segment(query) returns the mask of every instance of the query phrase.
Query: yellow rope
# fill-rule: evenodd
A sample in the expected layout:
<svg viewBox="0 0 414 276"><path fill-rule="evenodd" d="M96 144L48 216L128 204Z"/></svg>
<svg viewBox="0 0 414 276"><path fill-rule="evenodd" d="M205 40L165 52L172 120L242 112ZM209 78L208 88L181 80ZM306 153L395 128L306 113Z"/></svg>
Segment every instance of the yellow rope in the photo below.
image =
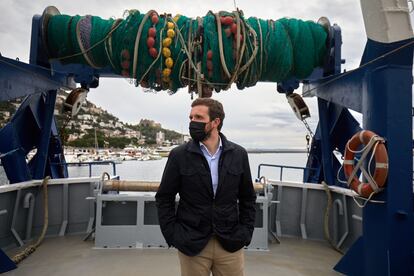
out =
<svg viewBox="0 0 414 276"><path fill-rule="evenodd" d="M330 236L329 229L329 217L330 211L332 207L332 197L331 192L328 185L324 182L322 182L322 184L324 187L325 191L327 195L327 206L325 211L324 220L324 232L326 240L328 241L333 248L335 250L343 255L344 253L343 251L334 244Z"/></svg>
<svg viewBox="0 0 414 276"><path fill-rule="evenodd" d="M42 242L45 236L48 226L48 197L47 184L50 178L48 175L46 178L44 178L42 183L43 189L44 213L44 222L42 231L36 243L27 247L21 252L12 257L12 261L16 264L17 264L24 260L38 248Z"/></svg>

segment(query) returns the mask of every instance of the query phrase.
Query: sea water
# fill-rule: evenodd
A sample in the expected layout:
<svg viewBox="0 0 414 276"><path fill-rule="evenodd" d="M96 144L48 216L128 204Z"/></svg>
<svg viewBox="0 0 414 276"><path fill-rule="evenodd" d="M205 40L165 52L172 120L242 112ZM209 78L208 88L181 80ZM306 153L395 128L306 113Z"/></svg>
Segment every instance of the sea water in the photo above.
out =
<svg viewBox="0 0 414 276"><path fill-rule="evenodd" d="M140 161L126 161L116 165L116 174L125 180L136 180L157 181L161 180L163 171L168 158L164 158L160 160ZM257 177L259 164L269 164L304 167L305 166L307 157L305 153L252 153L249 156L249 160L252 177L254 179ZM288 169L283 169L283 180L302 181L302 170ZM261 171L261 175L265 176L272 179L279 179L280 168L262 166ZM89 167L69 167L69 173L70 177L89 176ZM92 176L100 176L104 171L113 174L112 165L104 165L102 166L97 166L92 168Z"/></svg>
<svg viewBox="0 0 414 276"><path fill-rule="evenodd" d="M126 180L160 181L167 159L167 157L159 160L139 161L135 160L131 161L124 161L120 164L116 164L116 174L120 176L121 179ZM258 177L258 168L259 164L268 164L290 166L301 167L305 167L307 158L306 153L249 153L249 159L250 167L253 181ZM288 181L302 181L303 174L303 170L283 168L283 180ZM264 176L269 179L275 179L279 180L281 169L278 167L272 167L262 166L260 176ZM89 176L89 166L71 166L69 169L69 177L85 177ZM103 172L107 172L112 175L113 173L112 165L101 165L97 166L92 166L91 176L101 176ZM6 183L7 179L4 172L3 167L0 166L0 185Z"/></svg>

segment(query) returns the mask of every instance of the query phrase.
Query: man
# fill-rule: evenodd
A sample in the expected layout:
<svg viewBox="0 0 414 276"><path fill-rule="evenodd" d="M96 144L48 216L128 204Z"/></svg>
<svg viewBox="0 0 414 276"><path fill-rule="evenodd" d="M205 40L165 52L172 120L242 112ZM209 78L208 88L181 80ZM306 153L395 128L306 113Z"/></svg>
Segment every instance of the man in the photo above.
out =
<svg viewBox="0 0 414 276"><path fill-rule="evenodd" d="M191 141L172 150L169 156L156 197L160 227L167 243L177 248L181 267L181 276L208 276L212 271L214 276L222 276L243 275L244 263L243 247L250 243L254 228L256 195L253 187L247 153L245 149L238 145L227 140L225 136L220 132L225 115L222 104L215 100L208 98L200 98L193 101L190 116L190 128ZM175 201L177 192L180 198L177 209L175 209Z"/></svg>

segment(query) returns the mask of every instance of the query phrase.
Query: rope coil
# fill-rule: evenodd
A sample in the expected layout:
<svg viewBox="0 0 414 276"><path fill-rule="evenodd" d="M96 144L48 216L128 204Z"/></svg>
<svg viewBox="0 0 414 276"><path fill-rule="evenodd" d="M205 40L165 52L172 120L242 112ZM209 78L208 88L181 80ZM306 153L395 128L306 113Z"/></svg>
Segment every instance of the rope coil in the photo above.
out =
<svg viewBox="0 0 414 276"><path fill-rule="evenodd" d="M49 218L48 207L48 190L47 188L48 182L50 178L48 175L42 182L43 191L44 211L44 221L42 230L41 234L35 244L31 245L27 247L21 252L17 254L11 258L14 263L18 264L32 254L40 245L42 243L47 231L48 227Z"/></svg>

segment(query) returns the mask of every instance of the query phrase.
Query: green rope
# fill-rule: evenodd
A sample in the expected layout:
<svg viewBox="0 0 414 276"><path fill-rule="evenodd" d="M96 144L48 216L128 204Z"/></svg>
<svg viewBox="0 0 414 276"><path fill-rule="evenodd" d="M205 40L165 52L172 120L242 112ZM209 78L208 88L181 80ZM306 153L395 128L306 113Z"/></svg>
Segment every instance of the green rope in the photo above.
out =
<svg viewBox="0 0 414 276"><path fill-rule="evenodd" d="M98 68L109 67L114 73L134 80L136 84L156 91L168 90L172 93L190 84L190 90L197 92L197 78L204 87L218 91L229 88L234 81L239 89L254 86L258 81L271 82L280 82L293 77L303 79L310 75L314 68L322 65L326 50L325 44L327 36L325 29L315 22L284 18L276 21L259 19L254 17L245 19L241 12L219 12L221 30L218 30L216 15L212 12L201 18L194 19L183 16L160 15L153 13L146 15L136 10L130 10L125 18L117 20L112 19L106 20L96 16L82 16L54 15L49 21L47 34L48 48L52 59L56 59L65 64L84 64ZM156 55L151 54L147 43L150 28L156 29L154 46ZM163 50L163 42L168 36L169 29L173 29L175 34L167 50ZM165 51L170 52L173 63L168 74ZM134 78L134 56L136 56L136 73ZM238 32L240 36L239 48L237 48ZM139 46L135 54L135 46L138 41ZM142 23L142 31L138 32ZM201 66L199 71L196 66Z"/></svg>

